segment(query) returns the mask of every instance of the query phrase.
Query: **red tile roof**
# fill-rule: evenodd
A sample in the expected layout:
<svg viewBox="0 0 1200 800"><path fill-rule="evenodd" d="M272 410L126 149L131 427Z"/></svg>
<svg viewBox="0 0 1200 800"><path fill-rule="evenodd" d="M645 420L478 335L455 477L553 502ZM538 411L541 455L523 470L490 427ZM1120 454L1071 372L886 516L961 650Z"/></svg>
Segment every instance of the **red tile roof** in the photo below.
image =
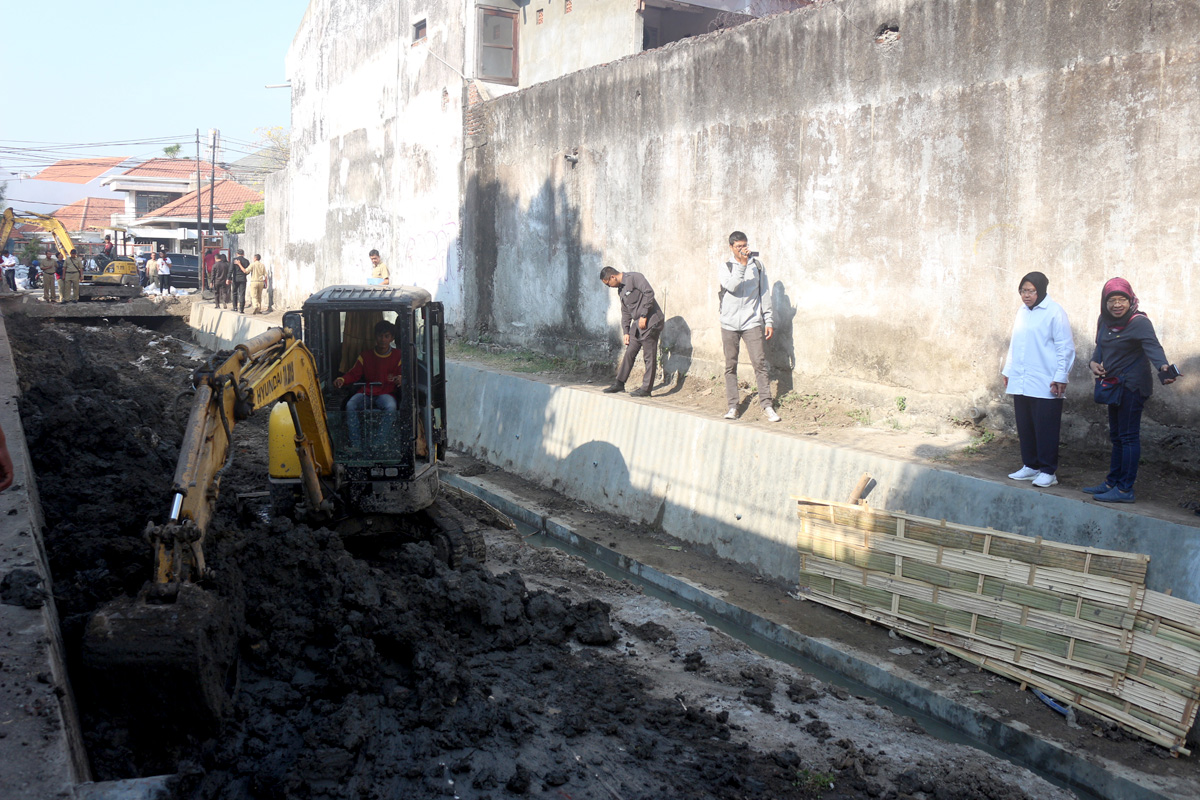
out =
<svg viewBox="0 0 1200 800"><path fill-rule="evenodd" d="M112 214L123 214L125 210L125 202L120 199L96 198L84 198L53 212L52 216L60 220L68 231L74 233L78 232L102 230L112 225L111 218Z"/></svg>
<svg viewBox="0 0 1200 800"><path fill-rule="evenodd" d="M196 161L189 159L176 159L154 158L124 172L122 176L131 177L153 177L187 179L192 179L196 171ZM210 174L210 164L201 161L201 173L206 179ZM225 169L217 168L217 178L224 179L230 177Z"/></svg>
<svg viewBox="0 0 1200 800"><path fill-rule="evenodd" d="M246 203L262 201L263 197L261 193L230 180L217 181L215 188L214 211L214 220L227 221L233 213L242 209ZM142 221L153 218L176 217L194 219L197 208L197 193L193 191L143 216ZM203 218L208 219L210 187L206 184L200 192L200 204Z"/></svg>
<svg viewBox="0 0 1200 800"><path fill-rule="evenodd" d="M123 163L128 158L121 157L117 158L96 158L67 160L59 161L43 170L34 176L34 180L40 180L79 184L86 184Z"/></svg>

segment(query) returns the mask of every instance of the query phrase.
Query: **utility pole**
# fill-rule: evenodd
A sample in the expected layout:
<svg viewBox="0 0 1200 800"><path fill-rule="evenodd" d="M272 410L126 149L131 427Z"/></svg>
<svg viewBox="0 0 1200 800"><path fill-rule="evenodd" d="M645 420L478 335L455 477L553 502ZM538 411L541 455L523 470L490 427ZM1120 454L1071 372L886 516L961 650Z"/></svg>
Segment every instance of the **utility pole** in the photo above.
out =
<svg viewBox="0 0 1200 800"><path fill-rule="evenodd" d="M217 144L219 137L219 131L215 129L210 130L212 142L211 159L210 194L209 222L208 235L215 235L214 218L215 186L215 158L217 150Z"/></svg>
<svg viewBox="0 0 1200 800"><path fill-rule="evenodd" d="M201 194L201 172L200 131L196 128L196 167L197 189L197 246L196 250L198 263L201 257L202 225L203 227ZM197 268L200 274L199 283L202 291L206 288L202 265Z"/></svg>

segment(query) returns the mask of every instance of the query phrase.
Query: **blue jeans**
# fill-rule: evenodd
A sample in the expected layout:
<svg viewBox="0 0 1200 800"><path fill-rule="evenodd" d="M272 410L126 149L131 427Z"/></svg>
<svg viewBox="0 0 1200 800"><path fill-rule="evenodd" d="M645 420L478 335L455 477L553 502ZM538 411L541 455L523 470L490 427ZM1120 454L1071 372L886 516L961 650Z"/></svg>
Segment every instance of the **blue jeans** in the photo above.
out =
<svg viewBox="0 0 1200 800"><path fill-rule="evenodd" d="M393 394L382 394L368 399L366 392L360 392L351 397L346 406L348 433L351 447L362 448L362 420L369 414L373 417L379 416L378 428L371 440L373 446L386 445L390 440L391 431L396 417L397 403Z"/></svg>
<svg viewBox="0 0 1200 800"><path fill-rule="evenodd" d="M1110 462L1110 470L1106 479L1107 484L1116 487L1123 492L1131 492L1137 475L1140 456L1140 422L1145 401L1145 397L1136 391L1125 388L1122 394L1120 403L1108 405L1110 436L1112 447Z"/></svg>

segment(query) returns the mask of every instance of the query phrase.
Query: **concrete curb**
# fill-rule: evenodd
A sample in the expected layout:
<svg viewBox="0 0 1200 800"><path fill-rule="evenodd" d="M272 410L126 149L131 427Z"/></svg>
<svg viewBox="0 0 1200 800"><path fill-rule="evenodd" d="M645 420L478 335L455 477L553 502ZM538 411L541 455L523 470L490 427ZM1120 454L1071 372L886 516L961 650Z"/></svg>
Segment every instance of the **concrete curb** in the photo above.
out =
<svg viewBox="0 0 1200 800"><path fill-rule="evenodd" d="M0 419L14 467L14 484L0 496L0 577L18 568L36 572L49 596L37 610L0 603L0 628L8 632L0 641L0 656L4 677L0 691L0 760L4 775L0 797L31 798L71 797L72 785L90 779L90 769L82 738L74 697L65 667L64 652L48 563L42 538L44 523L36 482L18 408L20 391L4 317L0 312Z"/></svg>
<svg viewBox="0 0 1200 800"><path fill-rule="evenodd" d="M972 739L988 744L1014 763L1106 800L1167 800L1167 796L1115 774L1055 744L1018 729L900 677L851 654L842 651L720 599L692 585L578 535L569 525L524 506L501 488L485 486L485 480L445 474L442 480L451 486L474 495L512 517L611 566L616 567L748 631L938 721Z"/></svg>
<svg viewBox="0 0 1200 800"><path fill-rule="evenodd" d="M923 463L886 457L771 431L767 426L709 418L646 401L601 394L595 390L553 385L456 362L447 363L450 447L602 509L637 520L778 579L793 580L800 567L794 544L794 495L843 498L866 471L879 483L869 500L877 507L1085 546L1144 553L1151 557L1147 579L1150 588L1200 603L1200 528L1177 524L1073 498L1038 491L1025 484L1002 484L931 467Z"/></svg>

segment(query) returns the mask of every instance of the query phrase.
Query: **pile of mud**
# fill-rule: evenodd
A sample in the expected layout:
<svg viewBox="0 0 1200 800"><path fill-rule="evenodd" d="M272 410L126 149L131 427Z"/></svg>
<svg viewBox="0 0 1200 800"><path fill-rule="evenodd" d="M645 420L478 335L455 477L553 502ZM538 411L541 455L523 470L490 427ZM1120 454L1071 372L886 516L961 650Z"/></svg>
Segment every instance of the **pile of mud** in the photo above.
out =
<svg viewBox="0 0 1200 800"><path fill-rule="evenodd" d="M794 749L760 754L740 740L728 714L706 711L703 699L656 697L641 676L607 654L617 638L607 605L569 591L531 590L517 571L495 574L476 562L451 571L426 544L360 546L331 532L278 519L240 520L232 496L261 488L265 471L265 413L236 429L234 466L222 481L222 500L207 550L212 576L207 586L244 608L239 692L234 716L219 735L164 749L153 737L154 726L170 719L172 707L137 708L148 738L100 713L105 688L76 680L89 752L98 781L177 771L177 796L229 800L259 798L503 797L517 795L577 798L707 798L894 797L920 790L939 798L1017 798L1022 793L968 773L933 786L915 774L904 787L848 770L832 789ZM150 573L149 549L141 537L147 520L163 521L184 415L170 410L197 362L182 341L127 325L93 329L49 323L10 331L21 380L21 406L47 521L46 542L73 672L83 626L92 611L114 597L136 593Z"/></svg>

